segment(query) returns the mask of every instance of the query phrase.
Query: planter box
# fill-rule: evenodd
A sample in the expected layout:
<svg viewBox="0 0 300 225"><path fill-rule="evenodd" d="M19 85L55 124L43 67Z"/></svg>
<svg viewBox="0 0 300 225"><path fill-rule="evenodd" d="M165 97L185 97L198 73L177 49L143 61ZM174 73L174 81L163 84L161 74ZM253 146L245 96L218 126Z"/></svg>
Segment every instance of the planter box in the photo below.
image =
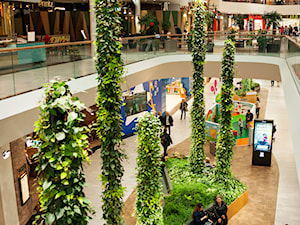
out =
<svg viewBox="0 0 300 225"><path fill-rule="evenodd" d="M227 214L228 220L233 217L236 213L246 205L248 200L248 190L244 192L241 196L228 206L228 209Z"/></svg>
<svg viewBox="0 0 300 225"><path fill-rule="evenodd" d="M214 46L214 44L212 43L208 43L207 46L207 52L213 52Z"/></svg>
<svg viewBox="0 0 300 225"><path fill-rule="evenodd" d="M165 43L165 52L176 52L177 48L177 40L176 40L170 39L172 40L166 40Z"/></svg>
<svg viewBox="0 0 300 225"><path fill-rule="evenodd" d="M280 45L278 44L272 43L268 43L267 46L267 52L280 52Z"/></svg>
<svg viewBox="0 0 300 225"><path fill-rule="evenodd" d="M239 47L244 48L244 40L239 40L235 41L235 47Z"/></svg>

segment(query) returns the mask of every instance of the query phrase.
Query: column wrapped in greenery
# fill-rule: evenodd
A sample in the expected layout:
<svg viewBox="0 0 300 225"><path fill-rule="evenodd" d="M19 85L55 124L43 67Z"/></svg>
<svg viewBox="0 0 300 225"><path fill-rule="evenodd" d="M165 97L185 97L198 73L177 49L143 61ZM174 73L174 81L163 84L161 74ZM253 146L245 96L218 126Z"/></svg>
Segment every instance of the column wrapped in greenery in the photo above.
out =
<svg viewBox="0 0 300 225"><path fill-rule="evenodd" d="M103 190L102 195L102 202L103 218L108 225L116 225L123 224L123 220L121 216L123 201L124 189L121 184L121 181L124 171L121 161L125 156L123 151L120 147L122 141L121 124L121 91L120 84L123 71L123 64L121 58L121 44L118 40L120 35L120 20L119 3L115 0L105 1L99 0L95 0L96 30L96 52L95 56L96 64L96 69L98 73L98 88L97 105L99 109L97 113L97 120L98 126L97 133L100 140L100 146L102 162L102 172L100 176L102 183Z"/></svg>
<svg viewBox="0 0 300 225"><path fill-rule="evenodd" d="M220 126L220 130L217 141L216 152L216 157L217 159L214 176L215 181L221 184L226 188L230 188L232 181L233 175L231 169L231 162L233 157L234 137L233 137L231 121L232 116L233 104L232 102L233 88L234 66L235 62L234 55L235 57L235 48L234 43L230 40L226 40L223 54L222 65L221 80L222 78L221 91L221 110L220 108L221 115Z"/></svg>
<svg viewBox="0 0 300 225"><path fill-rule="evenodd" d="M84 115L81 111L84 105L76 98L72 97L68 86L62 81L60 82L55 82L47 87L45 91L45 99L40 107L41 112L39 118L35 124L36 126L35 130L37 137L41 142L36 158L39 161L37 169L39 177L39 185L38 189L40 193L39 198L42 216L46 221L47 224L57 224L61 225L72 224L88 224L89 218L88 213L92 211L89 205L89 201L85 196L83 191L85 184L85 178L83 172L83 162L89 161L87 149L89 148L88 138L85 133L89 131L87 127L79 127L80 122L83 121Z"/></svg>
<svg viewBox="0 0 300 225"><path fill-rule="evenodd" d="M148 113L143 117L139 118L137 127L138 137L137 136L138 144L137 171L137 194L136 205L137 221L137 225L163 225L162 207L161 203L162 197L162 189L160 181L161 173L161 169L162 163L160 160L160 150L161 152L160 143L160 138L159 134L161 126L159 119L150 113Z"/></svg>
<svg viewBox="0 0 300 225"><path fill-rule="evenodd" d="M204 80L203 76L206 53L206 44L205 17L205 9L202 3L195 4L194 13L194 34L192 40L192 52L194 68L193 79L193 92L194 100L192 109L191 113L192 123L192 142L190 158L190 163L192 172L197 173L202 173L205 165L204 163L205 155L203 146L205 142L205 113L204 90Z"/></svg>

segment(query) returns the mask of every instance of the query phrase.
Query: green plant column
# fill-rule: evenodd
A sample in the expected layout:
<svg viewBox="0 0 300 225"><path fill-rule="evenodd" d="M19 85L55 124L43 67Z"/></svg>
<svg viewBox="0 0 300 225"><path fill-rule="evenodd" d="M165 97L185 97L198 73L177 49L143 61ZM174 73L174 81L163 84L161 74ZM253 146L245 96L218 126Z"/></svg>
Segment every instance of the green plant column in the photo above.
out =
<svg viewBox="0 0 300 225"><path fill-rule="evenodd" d="M88 136L85 134L90 130L86 127L79 127L80 122L83 121L84 115L81 111L84 105L76 98L72 97L68 86L62 81L60 82L55 82L47 87L45 91L46 96L40 108L41 112L39 118L35 124L36 138L40 140L41 144L35 158L39 162L37 168L39 179L39 185L38 189L40 193L39 198L41 210L42 218L45 219L47 224L56 224L60 225L73 224L87 224L90 218L88 214L92 211L89 205L89 201L85 196L83 191L85 184L85 178L83 172L83 162L89 161L87 149L89 148Z"/></svg>
<svg viewBox="0 0 300 225"><path fill-rule="evenodd" d="M197 173L202 173L204 169L205 165L204 161L205 155L203 146L205 142L205 113L204 90L204 68L207 46L206 48L206 44L205 17L205 10L203 4L199 3L195 5L194 12L194 34L192 40L192 52L194 69L193 76L193 92L194 100L192 109L191 113L192 123L192 142L190 158L190 163L192 172Z"/></svg>
<svg viewBox="0 0 300 225"><path fill-rule="evenodd" d="M121 184L121 180L124 172L124 169L121 163L125 156L124 152L121 148L122 137L121 126L121 91L120 84L123 72L123 64L121 58L121 44L118 40L120 35L120 13L118 9L120 6L118 1L112 0L108 1L96 0L95 3L96 27L96 53L95 57L96 63L96 68L98 75L98 94L96 102L99 109L97 113L97 124L98 122L97 134L100 140L100 147L102 162L102 172L100 176L103 190L102 195L102 204L103 218L108 225L118 225L124 223L121 215L123 202L124 189Z"/></svg>
<svg viewBox="0 0 300 225"><path fill-rule="evenodd" d="M160 155L161 148L160 147L160 138L159 133L161 128L161 124L158 118L151 114L152 113L148 113L143 117L139 118L137 127L138 137L137 136L138 144L137 171L137 194L136 205L137 221L137 225L163 225L162 206L162 189L160 181L161 173L161 169L162 163L160 160L161 156Z"/></svg>
<svg viewBox="0 0 300 225"><path fill-rule="evenodd" d="M220 130L217 141L216 152L216 156L217 160L215 170L214 177L217 183L219 183L227 188L229 188L232 182L233 175L231 169L231 163L233 155L234 137L233 137L231 121L232 115L233 106L232 99L233 88L234 66L235 62L234 58L235 52L235 48L234 43L230 40L226 40L223 54L221 78L222 82L221 87L221 110L220 108L221 115L220 126Z"/></svg>

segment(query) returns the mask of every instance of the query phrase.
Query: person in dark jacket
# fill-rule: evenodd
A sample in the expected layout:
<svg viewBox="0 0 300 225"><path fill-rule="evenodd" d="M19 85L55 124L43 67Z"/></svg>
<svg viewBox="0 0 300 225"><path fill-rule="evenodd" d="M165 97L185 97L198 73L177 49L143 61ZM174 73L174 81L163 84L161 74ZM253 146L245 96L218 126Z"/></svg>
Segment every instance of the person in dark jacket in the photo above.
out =
<svg viewBox="0 0 300 225"><path fill-rule="evenodd" d="M246 116L246 120L247 128L249 128L250 123L253 119L253 113L250 112L250 110L248 110Z"/></svg>
<svg viewBox="0 0 300 225"><path fill-rule="evenodd" d="M147 41L147 46L145 50L147 52L149 51L152 46L152 51L156 52L155 41L154 37L151 38L148 38ZM154 23L152 22L151 21L150 26L146 31L146 35L148 36L157 34L156 33L154 29Z"/></svg>
<svg viewBox="0 0 300 225"><path fill-rule="evenodd" d="M167 153L167 149L169 145L173 143L171 138L169 134L167 133L167 129L165 128L164 127L164 131L162 135L161 136L161 143L164 149L164 157L168 155Z"/></svg>
<svg viewBox="0 0 300 225"><path fill-rule="evenodd" d="M225 202L223 200L221 195L217 195L216 200L213 205L215 216L216 214L217 220L217 224L222 225L227 225L228 221L227 214L227 206Z"/></svg>
<svg viewBox="0 0 300 225"><path fill-rule="evenodd" d="M164 117L163 117L161 112L159 111L157 116L163 126L164 126Z"/></svg>
<svg viewBox="0 0 300 225"><path fill-rule="evenodd" d="M166 112L164 118L163 123L166 128L168 128L169 132L169 135L171 135L171 126L173 126L173 119L171 115L168 114L170 113Z"/></svg>
<svg viewBox="0 0 300 225"><path fill-rule="evenodd" d="M207 225L212 224L213 220L212 222L204 212L203 209L203 204L201 203L199 203L195 206L192 217L194 220L194 225Z"/></svg>
<svg viewBox="0 0 300 225"><path fill-rule="evenodd" d="M182 99L181 103L180 104L181 115L180 119L181 121L184 114L184 119L186 119L186 112L188 104L187 103L185 100L186 99Z"/></svg>

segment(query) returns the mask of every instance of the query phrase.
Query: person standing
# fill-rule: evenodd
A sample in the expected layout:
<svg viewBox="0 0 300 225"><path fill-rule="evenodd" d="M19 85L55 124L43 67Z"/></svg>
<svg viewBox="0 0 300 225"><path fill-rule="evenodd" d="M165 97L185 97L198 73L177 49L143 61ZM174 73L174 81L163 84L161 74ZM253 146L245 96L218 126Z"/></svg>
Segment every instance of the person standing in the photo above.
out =
<svg viewBox="0 0 300 225"><path fill-rule="evenodd" d="M243 121L241 117L240 116L238 123L240 130L240 134L242 137L243 133L242 135L243 131Z"/></svg>
<svg viewBox="0 0 300 225"><path fill-rule="evenodd" d="M253 113L249 112L251 111L249 109L246 115L246 120L247 128L249 128L250 124L250 123L253 119Z"/></svg>
<svg viewBox="0 0 300 225"><path fill-rule="evenodd" d="M255 102L256 108L256 118L259 118L260 108L260 100L257 96L256 104Z"/></svg>
<svg viewBox="0 0 300 225"><path fill-rule="evenodd" d="M180 104L181 115L180 119L181 121L184 114L184 119L186 119L186 113L188 104L187 103L185 100L186 99L182 99L181 103Z"/></svg>
<svg viewBox="0 0 300 225"><path fill-rule="evenodd" d="M274 80L271 80L271 87L275 86L274 85Z"/></svg>
<svg viewBox="0 0 300 225"><path fill-rule="evenodd" d="M181 28L176 25L174 25L175 31L176 34L180 34L180 35L179 37L178 35L178 40L180 44L179 43L179 48L181 48L181 40L182 36L181 37L182 33L182 32Z"/></svg>
<svg viewBox="0 0 300 225"><path fill-rule="evenodd" d="M228 221L227 214L227 205L223 200L221 195L217 195L216 199L213 205L214 211L217 218L217 224L221 225L227 225Z"/></svg>
<svg viewBox="0 0 300 225"><path fill-rule="evenodd" d="M157 117L158 115L158 118L163 126L165 126L164 123L164 119L161 112L159 110Z"/></svg>
<svg viewBox="0 0 300 225"><path fill-rule="evenodd" d="M154 37L150 37L152 38L148 38L147 41L147 46L145 50L147 53L150 49L152 45L152 52L153 50L155 54L156 50L155 45L155 41ZM146 31L146 35L155 35L156 33L154 29L154 23L152 22L151 21L150 26Z"/></svg>
<svg viewBox="0 0 300 225"><path fill-rule="evenodd" d="M171 134L171 126L173 126L173 119L171 115L170 116L168 112L166 112L165 115L164 120L164 124L167 129L168 127L169 133L170 136Z"/></svg>
<svg viewBox="0 0 300 225"><path fill-rule="evenodd" d="M164 158L168 155L167 153L167 149L169 145L173 143L171 138L169 134L168 135L167 130L165 127L163 133L161 136L161 143L164 149L164 154L163 158Z"/></svg>

